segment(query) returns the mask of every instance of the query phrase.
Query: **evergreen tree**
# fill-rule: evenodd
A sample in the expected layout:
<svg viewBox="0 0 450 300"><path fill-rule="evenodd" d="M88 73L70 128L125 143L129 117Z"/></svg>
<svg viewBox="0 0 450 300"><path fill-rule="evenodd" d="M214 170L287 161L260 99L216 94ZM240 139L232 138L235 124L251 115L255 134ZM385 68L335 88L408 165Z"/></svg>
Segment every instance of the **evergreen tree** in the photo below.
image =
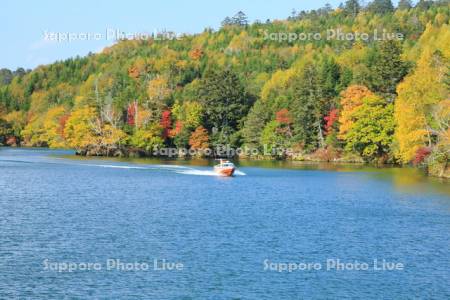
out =
<svg viewBox="0 0 450 300"><path fill-rule="evenodd" d="M316 66L309 64L303 68L300 73L294 81L293 85L293 95L292 110L295 124L294 131L294 140L304 146L306 150L314 150L318 145L323 144L323 135L321 132L321 110L320 105L322 97L322 92L319 83L319 75Z"/></svg>
<svg viewBox="0 0 450 300"><path fill-rule="evenodd" d="M237 130L243 119L246 115L251 104L250 98L247 94L243 85L236 74L229 69L224 70L208 70L202 82L199 93L201 103L204 105L205 114L206 128L213 132L225 133L225 131L233 131Z"/></svg>
<svg viewBox="0 0 450 300"><path fill-rule="evenodd" d="M224 27L231 25L232 25L233 22L231 18L227 16L221 23L221 26Z"/></svg>
<svg viewBox="0 0 450 300"><path fill-rule="evenodd" d="M432 6L433 2L428 0L419 0L415 7L422 10L427 10Z"/></svg>
<svg viewBox="0 0 450 300"><path fill-rule="evenodd" d="M324 105L331 105L330 100L338 96L341 86L341 69L340 67L333 58L324 58L319 65L320 79L321 88L324 100L325 101ZM324 111L328 111L331 107L324 107Z"/></svg>
<svg viewBox="0 0 450 300"><path fill-rule="evenodd" d="M16 71L13 72L14 77L15 76L17 76L21 77L30 72L32 71L28 69L27 72L25 69L21 68L17 68Z"/></svg>
<svg viewBox="0 0 450 300"><path fill-rule="evenodd" d="M261 101L257 101L251 109L245 121L244 126L242 132L245 144L250 147L255 148L259 145L259 142L261 138L261 134L264 124L268 122L270 118L270 114L265 104Z"/></svg>
<svg viewBox="0 0 450 300"><path fill-rule="evenodd" d="M379 47L375 58L370 69L372 70L371 78L369 85L370 90L387 96L389 100L393 100L396 94L396 86L404 77L408 72L409 68L409 64L405 62L401 59L401 47L399 43L395 41L384 41Z"/></svg>
<svg viewBox="0 0 450 300"><path fill-rule="evenodd" d="M247 17L245 13L241 11L240 11L234 15L232 19L232 23L235 25L242 26L246 26L248 25L248 21Z"/></svg>
<svg viewBox="0 0 450 300"><path fill-rule="evenodd" d="M295 20L297 18L298 14L296 10L294 9L292 9L290 17L287 18L290 20Z"/></svg>
<svg viewBox="0 0 450 300"><path fill-rule="evenodd" d="M412 4L411 0L400 0L398 4L398 7L396 7L400 10L407 10L411 8L412 8Z"/></svg>
<svg viewBox="0 0 450 300"><path fill-rule="evenodd" d="M361 7L358 0L348 0L345 2L344 11L345 13L354 17L358 14L361 8Z"/></svg>
<svg viewBox="0 0 450 300"><path fill-rule="evenodd" d="M391 0L375 0L369 4L368 7L369 11L379 14L384 14L389 13L394 11L394 8Z"/></svg>
<svg viewBox="0 0 450 300"><path fill-rule="evenodd" d="M10 84L12 80L13 76L13 72L11 72L11 70L5 68L1 68L3 69L0 69L0 86Z"/></svg>

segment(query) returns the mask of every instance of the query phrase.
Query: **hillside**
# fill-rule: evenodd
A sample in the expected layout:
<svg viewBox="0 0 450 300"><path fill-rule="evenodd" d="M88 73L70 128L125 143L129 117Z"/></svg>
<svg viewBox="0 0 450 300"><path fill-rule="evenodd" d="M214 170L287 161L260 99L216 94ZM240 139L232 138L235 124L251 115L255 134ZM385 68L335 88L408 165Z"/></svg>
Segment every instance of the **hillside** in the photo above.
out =
<svg viewBox="0 0 450 300"><path fill-rule="evenodd" d="M432 173L443 176L448 168L450 145L449 61L450 57L450 6L448 1L421 1L413 8L404 0L395 10L389 0L376 0L365 7L360 7L357 1L350 0L339 8L324 7L314 11L295 13L286 20L256 21L249 25L244 13L225 19L220 30L206 29L201 33L175 39L123 40L97 54L74 58L39 67L29 72L2 70L0 74L0 143L6 145L45 146L57 148L73 148L83 155L162 155L156 149L177 148L183 156L183 149L195 150L197 155L209 155L208 149L223 145L245 149L249 155L279 158L330 160L357 160L422 164L428 164Z"/></svg>

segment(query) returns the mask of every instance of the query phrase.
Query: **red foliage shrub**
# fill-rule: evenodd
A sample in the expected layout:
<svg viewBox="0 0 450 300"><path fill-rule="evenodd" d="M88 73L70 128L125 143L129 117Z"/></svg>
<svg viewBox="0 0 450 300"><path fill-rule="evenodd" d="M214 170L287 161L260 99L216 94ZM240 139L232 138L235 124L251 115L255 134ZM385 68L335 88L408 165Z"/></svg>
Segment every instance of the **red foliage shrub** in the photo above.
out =
<svg viewBox="0 0 450 300"><path fill-rule="evenodd" d="M431 152L431 149L428 147L420 147L416 152L415 156L413 160L413 164L416 165L417 165L423 162Z"/></svg>
<svg viewBox="0 0 450 300"><path fill-rule="evenodd" d="M134 103L129 104L127 110L127 123L128 125L133 126L135 125L135 117L137 109L137 103L133 102Z"/></svg>
<svg viewBox="0 0 450 300"><path fill-rule="evenodd" d="M162 126L163 130L163 137L166 138L170 137L171 129L171 112L170 110L166 110L162 112L162 115L160 125Z"/></svg>
<svg viewBox="0 0 450 300"><path fill-rule="evenodd" d="M339 110L337 109L332 109L327 116L324 117L325 122L326 120L325 129L325 133L328 134L332 131L333 127L333 126L338 119L339 117Z"/></svg>

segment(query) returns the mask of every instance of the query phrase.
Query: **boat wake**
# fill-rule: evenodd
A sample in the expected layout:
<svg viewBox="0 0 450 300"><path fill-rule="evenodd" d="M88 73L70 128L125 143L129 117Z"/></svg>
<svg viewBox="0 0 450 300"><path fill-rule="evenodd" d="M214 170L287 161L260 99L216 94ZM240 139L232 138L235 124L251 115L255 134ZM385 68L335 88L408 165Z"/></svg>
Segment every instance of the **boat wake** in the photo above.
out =
<svg viewBox="0 0 450 300"><path fill-rule="evenodd" d="M237 170L235 170L234 174L240 176L246 176L247 174L241 171Z"/></svg>
<svg viewBox="0 0 450 300"><path fill-rule="evenodd" d="M81 166L96 167L101 168L138 170L161 171L173 172L177 174L185 175L200 176L221 176L212 170L208 169L193 168L189 166L171 165L141 165L119 164L95 163L88 163L72 162L63 158L51 157L53 158L46 157L42 157L38 156L36 157L24 157L21 161L21 157L17 157L13 160L5 159L0 159L0 161L18 163L34 163L55 164L64 165ZM246 175L243 171L236 170L234 173L235 176L244 176Z"/></svg>
<svg viewBox="0 0 450 300"><path fill-rule="evenodd" d="M203 170L185 166L171 165L162 165L140 166L120 165L98 164L81 164L87 166L107 168L127 169L148 170L161 170L165 171L174 172L178 174L186 175L203 176L221 176L212 170ZM237 176L244 176L247 174L241 171L237 170L233 173Z"/></svg>
<svg viewBox="0 0 450 300"><path fill-rule="evenodd" d="M200 170L192 168L191 169L185 170L176 171L176 173L186 175L206 176L218 176L220 175L214 172L215 171L205 170Z"/></svg>
<svg viewBox="0 0 450 300"><path fill-rule="evenodd" d="M141 169L145 170L146 169L150 169L146 167L135 166L119 165L111 165L93 164L80 164L78 165L89 166L96 167L109 168L126 169Z"/></svg>
<svg viewBox="0 0 450 300"><path fill-rule="evenodd" d="M193 168L190 168L186 170L176 171L176 173L181 174L187 175L204 176L217 176L221 177L221 175L211 170L201 170ZM234 175L240 176L244 176L247 174L241 171L237 170L234 173Z"/></svg>

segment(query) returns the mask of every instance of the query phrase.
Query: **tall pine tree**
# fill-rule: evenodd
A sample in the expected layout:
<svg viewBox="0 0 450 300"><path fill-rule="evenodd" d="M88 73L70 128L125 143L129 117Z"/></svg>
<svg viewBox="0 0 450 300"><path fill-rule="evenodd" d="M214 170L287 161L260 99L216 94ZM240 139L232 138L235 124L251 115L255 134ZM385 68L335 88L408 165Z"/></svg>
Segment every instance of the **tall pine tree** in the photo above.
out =
<svg viewBox="0 0 450 300"><path fill-rule="evenodd" d="M396 97L396 86L404 77L408 72L409 68L409 64L402 60L401 55L401 46L398 42L390 40L382 42L379 47L375 58L372 62L370 68L372 72L370 81L368 83L369 89L386 97L391 101Z"/></svg>
<svg viewBox="0 0 450 300"><path fill-rule="evenodd" d="M394 11L394 8L391 0L375 0L369 4L368 7L369 11L379 14L384 14L389 13Z"/></svg>
<svg viewBox="0 0 450 300"><path fill-rule="evenodd" d="M200 100L204 106L205 114L205 122L206 128L214 134L218 133L221 138L226 139L223 135L229 135L233 133L242 125L243 119L246 115L252 102L251 98L246 91L238 76L231 69L219 70L211 70L206 73L201 85L199 92Z"/></svg>

